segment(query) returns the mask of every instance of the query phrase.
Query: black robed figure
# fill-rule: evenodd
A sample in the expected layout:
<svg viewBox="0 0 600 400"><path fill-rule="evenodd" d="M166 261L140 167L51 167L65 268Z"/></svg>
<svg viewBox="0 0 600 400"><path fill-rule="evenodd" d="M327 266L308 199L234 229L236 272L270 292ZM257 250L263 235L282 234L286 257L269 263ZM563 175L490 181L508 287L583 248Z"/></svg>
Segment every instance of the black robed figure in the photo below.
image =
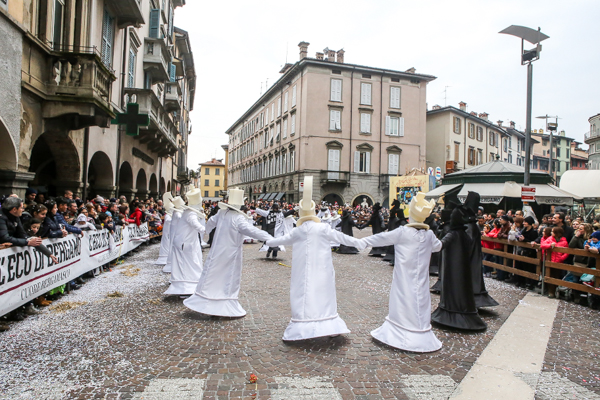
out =
<svg viewBox="0 0 600 400"><path fill-rule="evenodd" d="M465 206L459 206L452 211L451 218L448 231L441 240L443 245L442 260L442 270L440 271L443 277L439 307L432 314L431 321L446 326L466 330L479 330L486 329L487 325L478 315L472 283L470 254L472 246L472 240L466 232L465 219Z"/></svg>
<svg viewBox="0 0 600 400"><path fill-rule="evenodd" d="M357 226L352 217L352 213L348 210L343 210L340 223L342 233L349 236L353 237L353 227ZM340 244L339 250L336 252L339 254L356 254L360 252L354 247L350 247L343 244Z"/></svg>
<svg viewBox="0 0 600 400"><path fill-rule="evenodd" d="M372 226L372 234L375 235L382 232L386 230L384 220L380 212L381 206L379 202L378 202L373 205L371 218L365 223L358 228L362 229L368 226ZM374 256L381 257L385 254L386 247L373 247L369 254L370 256Z"/></svg>

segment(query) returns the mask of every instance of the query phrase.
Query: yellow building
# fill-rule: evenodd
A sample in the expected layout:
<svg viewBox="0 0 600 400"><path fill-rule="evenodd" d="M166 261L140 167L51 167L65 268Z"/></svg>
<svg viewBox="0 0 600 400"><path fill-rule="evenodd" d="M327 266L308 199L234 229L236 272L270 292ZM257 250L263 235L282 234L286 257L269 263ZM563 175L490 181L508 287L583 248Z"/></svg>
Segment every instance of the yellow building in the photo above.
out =
<svg viewBox="0 0 600 400"><path fill-rule="evenodd" d="M226 177L225 164L220 160L214 158L210 161L200 164L200 187L204 200L222 200L221 192L224 190L224 181Z"/></svg>

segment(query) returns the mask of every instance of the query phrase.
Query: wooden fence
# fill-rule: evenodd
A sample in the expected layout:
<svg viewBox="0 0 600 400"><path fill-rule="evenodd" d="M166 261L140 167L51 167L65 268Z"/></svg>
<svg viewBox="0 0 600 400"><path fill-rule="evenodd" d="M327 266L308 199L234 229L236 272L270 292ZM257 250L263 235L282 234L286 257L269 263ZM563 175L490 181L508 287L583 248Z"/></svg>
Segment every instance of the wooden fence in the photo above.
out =
<svg viewBox="0 0 600 400"><path fill-rule="evenodd" d="M483 265L517 275L538 281L540 280L545 283L549 293L554 295L557 286L564 286L579 291L593 294L600 295L600 278L595 279L594 288L580 283L576 283L565 281L561 279L565 272L572 272L575 276L580 276L584 273L600 277L600 255L586 250L558 247L544 251L544 257L542 257L542 251L539 246L533 246L527 242L511 241L504 239L500 239L485 237L481 239L485 241L503 245L503 250L495 249L482 248L483 254L489 254L503 258L503 264L485 260L483 261ZM591 257L596 259L596 266L598 269L593 269L577 264L556 263L551 261L552 252L555 252L577 256ZM513 253L515 247L534 249L538 252L535 258L518 255ZM535 273L519 269L515 267L515 261L521 261L535 266Z"/></svg>

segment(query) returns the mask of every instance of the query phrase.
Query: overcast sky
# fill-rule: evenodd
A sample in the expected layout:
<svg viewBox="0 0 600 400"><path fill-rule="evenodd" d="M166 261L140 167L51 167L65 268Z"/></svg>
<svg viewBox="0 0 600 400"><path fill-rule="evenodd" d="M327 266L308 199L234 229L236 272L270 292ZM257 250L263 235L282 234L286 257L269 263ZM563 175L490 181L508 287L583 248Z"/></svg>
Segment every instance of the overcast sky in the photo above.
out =
<svg viewBox="0 0 600 400"><path fill-rule="evenodd" d="M225 132L258 98L268 81L270 87L280 76L278 72L286 61L293 63L299 59L298 42L309 41L309 58L326 48L345 49L345 62L402 71L415 66L417 72L437 76L427 87L428 109L437 104L458 106L459 100L468 103L468 111L487 112L491 120L515 121L517 128L524 130L526 114L526 67L520 65L520 39L497 32L513 24L541 30L551 38L544 42L540 60L534 62L533 85L533 116L559 115L559 129L580 142L589 128L587 119L600 112L600 53L599 49L600 27L600 2L596 0L546 1L518 0L490 1L424 1L387 0L359 1L305 0L301 2L275 1L213 1L187 0L187 5L177 9L176 26L189 31L197 74L195 105L191 115L193 128L188 155L188 167L195 168L212 157L225 158L221 145L229 142ZM533 128L545 128L545 121L533 119Z"/></svg>

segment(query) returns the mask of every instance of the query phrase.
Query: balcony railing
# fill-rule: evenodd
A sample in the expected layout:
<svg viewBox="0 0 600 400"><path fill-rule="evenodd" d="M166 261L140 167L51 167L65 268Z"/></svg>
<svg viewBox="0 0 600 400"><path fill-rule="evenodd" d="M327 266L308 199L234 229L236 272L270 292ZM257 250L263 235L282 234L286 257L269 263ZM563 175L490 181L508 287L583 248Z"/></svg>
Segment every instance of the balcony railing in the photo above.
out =
<svg viewBox="0 0 600 400"><path fill-rule="evenodd" d="M170 112L173 111L179 111L181 108L181 89L180 85L176 82L169 82L165 84L165 109Z"/></svg>
<svg viewBox="0 0 600 400"><path fill-rule="evenodd" d="M148 114L150 118L150 126L140 128L140 140L147 143L151 150L157 152L159 156L174 155L177 149L177 137L178 131L175 125L171 119L169 113L163 106L153 91L149 89L126 88L125 92L131 100L134 94L139 105L139 112L143 114Z"/></svg>
<svg viewBox="0 0 600 400"><path fill-rule="evenodd" d="M167 82L170 78L169 66L171 61L170 55L165 43L164 39L145 37L144 47L145 45L143 62L145 71L151 75L153 83Z"/></svg>
<svg viewBox="0 0 600 400"><path fill-rule="evenodd" d="M321 170L320 177L320 181L322 185L330 183L341 183L346 184L349 180L349 172L343 171Z"/></svg>
<svg viewBox="0 0 600 400"><path fill-rule="evenodd" d="M584 135L584 141L587 143L588 140L591 139L600 137L600 131L595 131L593 132L586 132Z"/></svg>

